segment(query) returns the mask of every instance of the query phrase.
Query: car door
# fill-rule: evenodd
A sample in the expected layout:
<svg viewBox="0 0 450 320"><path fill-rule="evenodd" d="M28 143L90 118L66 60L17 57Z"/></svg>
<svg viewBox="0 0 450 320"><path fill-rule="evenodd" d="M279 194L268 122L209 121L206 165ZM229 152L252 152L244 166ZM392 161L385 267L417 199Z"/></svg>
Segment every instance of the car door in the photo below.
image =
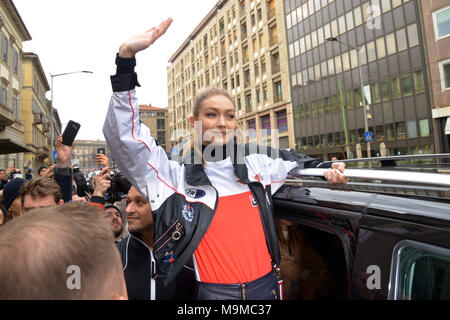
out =
<svg viewBox="0 0 450 320"><path fill-rule="evenodd" d="M351 299L408 299L450 299L450 231L449 227L450 211L450 202L446 200L428 199L413 197L375 194L363 214L360 223L359 235L357 243L352 275L351 294Z"/></svg>

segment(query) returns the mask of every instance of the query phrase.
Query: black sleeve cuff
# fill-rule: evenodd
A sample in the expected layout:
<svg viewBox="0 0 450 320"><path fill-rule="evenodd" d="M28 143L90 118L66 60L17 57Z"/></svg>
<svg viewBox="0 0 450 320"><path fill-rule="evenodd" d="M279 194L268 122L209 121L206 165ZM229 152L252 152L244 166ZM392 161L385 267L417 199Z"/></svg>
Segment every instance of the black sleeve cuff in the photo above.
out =
<svg viewBox="0 0 450 320"><path fill-rule="evenodd" d="M117 52L115 62L117 67L116 71L116 75L117 74L134 73L134 68L136 65L136 61L135 57L131 58L121 58Z"/></svg>
<svg viewBox="0 0 450 320"><path fill-rule="evenodd" d="M137 78L137 74L133 72L134 73L118 74L111 76L111 81L113 92L118 92L131 90L135 88L136 86L140 87L140 85L138 82Z"/></svg>
<svg viewBox="0 0 450 320"><path fill-rule="evenodd" d="M116 71L116 75L111 76L111 80L113 92L118 92L131 90L135 88L136 86L141 87L137 79L137 75L134 71L134 67L136 66L136 61L135 57L131 58L121 58L117 52L115 62L117 67Z"/></svg>

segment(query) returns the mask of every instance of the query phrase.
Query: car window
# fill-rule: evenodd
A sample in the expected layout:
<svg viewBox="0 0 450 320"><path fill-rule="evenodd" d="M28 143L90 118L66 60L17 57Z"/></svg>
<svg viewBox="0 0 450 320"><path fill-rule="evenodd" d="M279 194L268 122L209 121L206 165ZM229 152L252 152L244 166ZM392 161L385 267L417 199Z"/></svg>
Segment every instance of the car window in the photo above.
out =
<svg viewBox="0 0 450 320"><path fill-rule="evenodd" d="M394 292L392 298L399 300L446 300L450 299L450 250L448 249L412 241L403 241L398 244L394 250L395 275L393 288Z"/></svg>

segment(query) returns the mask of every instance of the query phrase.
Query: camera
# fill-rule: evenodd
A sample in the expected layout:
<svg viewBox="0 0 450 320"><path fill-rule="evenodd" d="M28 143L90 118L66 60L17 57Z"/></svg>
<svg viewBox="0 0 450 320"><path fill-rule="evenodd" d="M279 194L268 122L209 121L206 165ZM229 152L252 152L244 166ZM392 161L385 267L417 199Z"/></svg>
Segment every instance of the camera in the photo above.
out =
<svg viewBox="0 0 450 320"><path fill-rule="evenodd" d="M121 173L114 170L112 170L111 173L110 182L111 180L111 185L107 192L105 196L105 201L109 203L113 203L122 200L122 196L128 193L129 189L131 188L131 184L129 182Z"/></svg>

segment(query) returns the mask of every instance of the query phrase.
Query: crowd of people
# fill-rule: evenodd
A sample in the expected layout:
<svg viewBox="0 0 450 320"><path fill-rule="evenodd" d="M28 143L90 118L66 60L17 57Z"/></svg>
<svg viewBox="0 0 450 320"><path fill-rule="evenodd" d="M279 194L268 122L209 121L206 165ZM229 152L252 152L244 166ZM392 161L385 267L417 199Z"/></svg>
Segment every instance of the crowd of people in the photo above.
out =
<svg viewBox="0 0 450 320"><path fill-rule="evenodd" d="M94 179L94 190L80 192L79 177L70 164L74 145L65 146L60 136L55 144L57 163L51 167L39 169L37 177L14 177L15 168L0 171L0 194L3 212L0 227L0 299L200 299L283 299L282 279L289 281L287 297L306 298L306 294L296 295L291 287L300 284L298 277L306 277L299 261L302 244L294 241L302 238L295 229L274 219L272 209L272 196L283 184L289 171L298 166L315 167L322 161L287 151L269 149L268 153L239 144L234 135L237 125L234 115L235 104L231 95L223 89L211 88L200 93L195 100L193 114L189 119L194 128L196 122L201 124L202 137L209 136L197 145L193 142L191 151L182 162L171 160L139 120L134 87L139 85L134 71L136 54L152 45L169 27L173 20L169 19L159 25L122 43L116 58L117 73L111 77L113 94L104 125L103 132L116 164L130 184L123 200L111 203L106 196L111 185L108 157L98 154L97 161L102 170ZM325 174L325 179L332 184L347 183L342 173L346 165L335 162ZM326 265L317 257L319 267L326 270ZM319 278L327 272L311 272Z"/></svg>

